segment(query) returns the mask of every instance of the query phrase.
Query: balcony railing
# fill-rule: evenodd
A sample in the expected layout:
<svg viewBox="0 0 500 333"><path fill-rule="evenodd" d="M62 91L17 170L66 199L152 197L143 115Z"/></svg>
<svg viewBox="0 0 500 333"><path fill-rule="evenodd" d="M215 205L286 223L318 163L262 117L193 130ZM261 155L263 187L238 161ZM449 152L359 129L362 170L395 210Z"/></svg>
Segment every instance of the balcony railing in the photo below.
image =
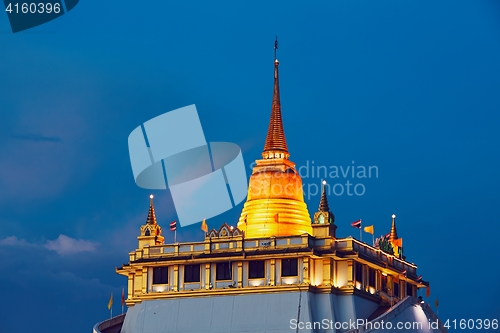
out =
<svg viewBox="0 0 500 333"><path fill-rule="evenodd" d="M250 254L257 251L278 249L287 249L291 250L299 248L331 249L335 249L340 252L348 252L352 251L376 262L383 262L393 269L401 272L406 270L406 275L416 277L416 272L417 266L413 264L386 253L379 249L357 240L351 237L342 239L322 238L316 238L307 234L298 236L278 237L274 237L258 239L247 239L240 236L224 238L207 238L202 242L180 243L146 247L139 249L134 252L130 253L130 262L140 259L161 258L167 259L182 256L218 253L223 252L228 254L245 252Z"/></svg>
<svg viewBox="0 0 500 333"><path fill-rule="evenodd" d="M224 239L217 238L211 239L207 239L202 242L184 243L170 244L146 247L139 249L134 252L130 253L130 261L134 261L139 259L160 258L164 258L180 256L206 254L222 252L228 253L245 252L252 252L258 250L264 250L294 248L305 248L314 246L314 239L310 236L306 234L300 236L282 237L275 237L260 239L245 239L241 237L237 237Z"/></svg>
<svg viewBox="0 0 500 333"><path fill-rule="evenodd" d="M417 266L413 264L398 258L393 255L386 253L379 249L371 246L365 243L363 243L353 238L346 238L344 239L335 239L335 245L336 249L342 251L353 251L363 255L368 258L378 261L381 261L386 263L391 267L397 270L402 271L406 270L406 274L416 276L416 272Z"/></svg>

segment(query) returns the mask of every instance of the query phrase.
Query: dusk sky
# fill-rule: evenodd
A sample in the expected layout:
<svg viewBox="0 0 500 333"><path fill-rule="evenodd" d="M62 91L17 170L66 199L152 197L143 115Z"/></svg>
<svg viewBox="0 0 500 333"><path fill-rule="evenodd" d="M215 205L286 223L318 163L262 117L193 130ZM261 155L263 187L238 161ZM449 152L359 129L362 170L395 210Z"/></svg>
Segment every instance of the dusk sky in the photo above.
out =
<svg viewBox="0 0 500 333"><path fill-rule="evenodd" d="M376 237L389 232L392 213L396 214L398 235L404 239L404 253L431 286L431 297L423 299L433 304L438 297L440 319L500 319L500 271L497 258L500 227L500 1L226 1L107 1L83 0L72 10L58 19L32 29L13 34L6 14L0 13L0 281L1 294L0 333L90 332L94 324L110 317L107 305L111 293L115 294L113 314L121 313L120 294L127 281L114 270L128 261L128 253L136 248L139 228L146 220L150 193L154 194L158 223L163 227L166 244L174 241L167 225L177 218L169 190L145 190L135 185L127 145L128 136L135 127L163 113L195 103L207 141L236 142L241 148L249 176L252 162L261 157L271 109L274 38L279 37L280 84L283 120L291 161L302 167L305 199L311 215L317 210L320 196L316 190L325 176L312 174L313 165L330 169L374 165L379 172L368 178L351 177L325 178L338 193L330 192L329 202L336 219L338 237L360 236L350 223L361 218L364 225L374 225ZM225 213L206 221L211 229L226 223L236 225L243 203ZM178 229L178 241L202 241L203 235L199 223ZM364 189L364 195L337 195L347 181ZM371 243L371 235L363 234L363 240Z"/></svg>

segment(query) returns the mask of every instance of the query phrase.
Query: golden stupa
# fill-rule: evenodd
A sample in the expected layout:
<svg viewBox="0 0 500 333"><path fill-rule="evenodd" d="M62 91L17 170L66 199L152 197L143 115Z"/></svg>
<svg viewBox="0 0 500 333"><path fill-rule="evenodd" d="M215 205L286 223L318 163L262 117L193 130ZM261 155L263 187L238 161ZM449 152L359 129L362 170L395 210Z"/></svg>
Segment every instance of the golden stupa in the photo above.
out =
<svg viewBox="0 0 500 333"><path fill-rule="evenodd" d="M279 63L275 57L274 66L274 89L270 122L267 137L262 155L263 159L257 160L249 181L248 195L237 226L248 238L257 237L286 236L305 234L312 234L311 219L304 200L301 177L295 168L295 164L289 160L289 154L284 133L281 112L278 69Z"/></svg>

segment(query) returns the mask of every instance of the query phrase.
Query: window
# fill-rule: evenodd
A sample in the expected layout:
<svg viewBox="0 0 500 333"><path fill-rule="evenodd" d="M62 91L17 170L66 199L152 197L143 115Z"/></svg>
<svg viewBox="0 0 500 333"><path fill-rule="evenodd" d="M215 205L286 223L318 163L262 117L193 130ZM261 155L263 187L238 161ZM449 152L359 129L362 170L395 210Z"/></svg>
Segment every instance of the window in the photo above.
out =
<svg viewBox="0 0 500 333"><path fill-rule="evenodd" d="M375 287L376 275L376 271L374 269L370 268L369 269L368 273L369 281L369 286L374 287Z"/></svg>
<svg viewBox="0 0 500 333"><path fill-rule="evenodd" d="M393 283L394 287L394 296L399 296L399 283Z"/></svg>
<svg viewBox="0 0 500 333"><path fill-rule="evenodd" d="M299 259L296 258L292 259L283 259L282 262L282 276L298 276L298 260Z"/></svg>
<svg viewBox="0 0 500 333"><path fill-rule="evenodd" d="M406 294L408 296L413 296L413 289L412 284L408 283L406 283L406 291L407 289Z"/></svg>
<svg viewBox="0 0 500 333"><path fill-rule="evenodd" d="M255 278L264 278L264 261L262 260L258 260L260 261L249 261L249 277L250 279Z"/></svg>
<svg viewBox="0 0 500 333"><path fill-rule="evenodd" d="M185 265L184 268L184 281L185 283L196 282L200 282L200 266L201 265L198 264L194 265Z"/></svg>
<svg viewBox="0 0 500 333"><path fill-rule="evenodd" d="M217 263L216 266L216 280L231 280L232 278L231 266L229 262L225 262L221 263Z"/></svg>
<svg viewBox="0 0 500 333"><path fill-rule="evenodd" d="M363 274L362 269L363 271L363 265L358 263L355 263L355 275L356 281L361 282L362 282L362 278Z"/></svg>
<svg viewBox="0 0 500 333"><path fill-rule="evenodd" d="M153 284L168 284L168 267L154 267L153 270Z"/></svg>
<svg viewBox="0 0 500 333"><path fill-rule="evenodd" d="M382 280L381 278L382 286L382 291L386 292L388 291L387 288L387 277L386 275L382 275Z"/></svg>

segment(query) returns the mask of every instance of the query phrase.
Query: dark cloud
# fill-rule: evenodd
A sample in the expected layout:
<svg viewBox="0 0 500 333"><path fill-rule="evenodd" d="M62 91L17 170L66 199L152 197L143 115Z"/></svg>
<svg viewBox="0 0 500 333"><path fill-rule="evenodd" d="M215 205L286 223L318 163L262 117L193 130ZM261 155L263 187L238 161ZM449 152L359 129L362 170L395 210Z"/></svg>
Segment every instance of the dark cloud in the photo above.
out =
<svg viewBox="0 0 500 333"><path fill-rule="evenodd" d="M111 291L115 295L121 294L121 288L125 287L126 280L116 274L112 268L123 259L104 254L95 252L75 253L70 256L63 256L58 253L46 248L43 243L31 243L23 239L12 236L0 240L0 256L6 259L2 261L4 272L11 272L0 276L0 284L8 287L3 289L3 296L10 301L10 306L5 308L0 315L0 332L22 332L39 331L39 327L59 327L63 325L70 327L79 327L73 331L82 332L90 330L95 323L102 320L108 316L107 304ZM26 313L30 314L30 320L25 320ZM76 316L69 316L68 313L80 313ZM79 241L71 239L74 244Z"/></svg>

